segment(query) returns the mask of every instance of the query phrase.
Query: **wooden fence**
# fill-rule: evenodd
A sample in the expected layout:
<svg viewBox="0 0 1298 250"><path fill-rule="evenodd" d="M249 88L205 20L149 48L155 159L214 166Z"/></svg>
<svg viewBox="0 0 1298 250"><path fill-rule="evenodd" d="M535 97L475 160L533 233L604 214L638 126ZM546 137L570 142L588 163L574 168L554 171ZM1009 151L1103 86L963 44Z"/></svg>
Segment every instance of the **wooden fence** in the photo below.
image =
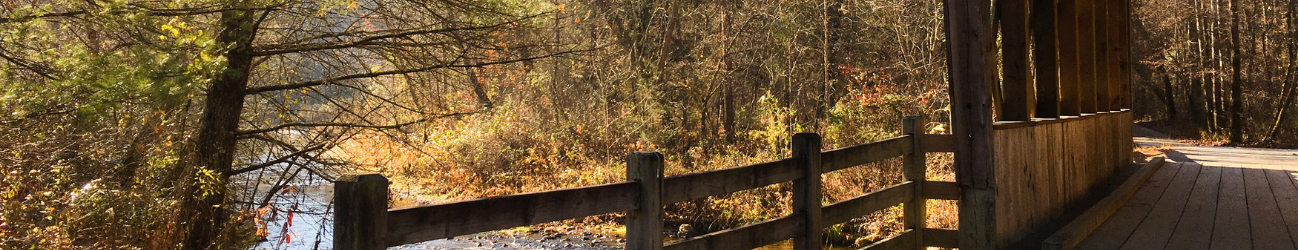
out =
<svg viewBox="0 0 1298 250"><path fill-rule="evenodd" d="M346 175L335 183L335 204L334 248L340 250L359 249L368 250L489 231L616 212L626 211L626 249L750 249L789 239L794 239L795 249L820 249L822 228L901 204L904 212L903 223L906 230L898 236L877 242L865 249L922 249L927 246L952 248L957 246L957 231L925 228L925 200L930 199L959 200L961 191L954 182L926 181L925 152L951 152L954 148L952 135L926 135L920 117L905 117L903 121L903 136L877 142L821 152L821 136L811 133L796 134L792 143L793 157L765 163L705 172L663 177L663 157L657 153L632 153L627 158L627 182L487 198L410 208L388 209L388 181L379 174ZM664 246L663 205L745 190L790 181L793 187L793 211L791 215L686 239ZM903 156L905 182L854 198L822 206L820 174Z"/></svg>

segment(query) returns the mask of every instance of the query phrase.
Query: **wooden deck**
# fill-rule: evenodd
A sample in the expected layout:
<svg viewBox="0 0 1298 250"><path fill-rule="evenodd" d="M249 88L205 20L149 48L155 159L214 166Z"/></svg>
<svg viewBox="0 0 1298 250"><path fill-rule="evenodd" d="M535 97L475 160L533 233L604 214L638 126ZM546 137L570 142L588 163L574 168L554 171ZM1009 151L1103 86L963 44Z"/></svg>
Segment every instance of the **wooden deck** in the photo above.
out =
<svg viewBox="0 0 1298 250"><path fill-rule="evenodd" d="M1298 185L1294 182L1298 176L1298 161L1252 164L1248 158L1235 158L1230 161L1213 161L1203 156L1221 156L1217 153L1200 153L1216 151L1233 156L1253 154L1264 155L1253 159L1263 161L1274 161L1277 157L1298 156L1291 151L1263 151L1225 152L1243 149L1197 147L1177 148L1168 154L1174 159L1181 158L1182 162L1166 164L1142 185L1130 200L1079 245L1078 249L1294 249L1298 235ZM1175 157L1182 152L1191 157Z"/></svg>

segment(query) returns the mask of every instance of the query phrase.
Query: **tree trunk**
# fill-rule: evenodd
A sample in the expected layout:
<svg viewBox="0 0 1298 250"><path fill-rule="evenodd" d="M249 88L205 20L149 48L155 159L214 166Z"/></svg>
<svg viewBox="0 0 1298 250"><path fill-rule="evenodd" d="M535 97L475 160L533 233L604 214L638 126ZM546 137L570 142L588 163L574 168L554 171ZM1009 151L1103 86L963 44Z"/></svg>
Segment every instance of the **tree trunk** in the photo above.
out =
<svg viewBox="0 0 1298 250"><path fill-rule="evenodd" d="M1298 41L1298 27L1295 27L1294 12L1298 10L1298 0L1290 0L1288 6L1288 12L1286 16L1287 33L1290 43L1288 43L1288 63L1286 73L1282 87L1281 103L1277 109L1275 122L1272 126L1267 136L1267 140L1273 140L1278 137L1281 133L1285 123L1288 119L1289 113L1298 93L1294 93L1298 90L1298 83L1295 83L1295 77L1298 77L1298 67L1295 63L1298 56L1298 49L1294 43Z"/></svg>
<svg viewBox="0 0 1298 250"><path fill-rule="evenodd" d="M1232 59L1231 64L1233 75L1233 79L1231 87L1231 119L1231 129L1230 142L1237 144L1243 142L1242 105L1242 91L1241 60L1239 34L1240 25L1238 5L1235 0L1229 0L1230 9L1232 18L1231 39L1232 47Z"/></svg>
<svg viewBox="0 0 1298 250"><path fill-rule="evenodd" d="M251 46L255 33L253 26L254 11L244 10L228 10L221 13L220 21L221 29L216 39L217 43L230 45L230 49L225 54L227 61L227 69L215 76L207 92L205 107L196 143L197 149L197 166L190 173L184 196L184 210L181 218L188 218L184 249L206 249L212 247L222 231L230 213L225 205L227 189L226 184L226 174L231 171L237 142L237 132L244 101L244 90L247 85L252 64Z"/></svg>
<svg viewBox="0 0 1298 250"><path fill-rule="evenodd" d="M723 125L725 141L732 144L735 140L735 110L734 103L735 95L734 82L741 80L733 76L734 74L734 68L727 50L727 46L722 46L721 53L724 67L727 77L723 77L724 91L723 102L724 116ZM722 0L722 18L723 22L722 26L723 44L730 44L729 39L731 39L730 28L732 22L731 3L727 0Z"/></svg>
<svg viewBox="0 0 1298 250"><path fill-rule="evenodd" d="M1194 62L1185 66L1186 78L1190 84L1188 93L1189 97L1188 102L1188 109L1191 121L1195 124L1201 126L1207 123L1210 119L1206 119L1203 112L1211 109L1204 109L1205 94L1204 83L1206 83L1207 77L1203 72L1205 67L1211 59L1211 54L1205 51L1204 38L1210 31L1203 28L1206 23L1202 19L1205 7L1202 2L1196 0L1194 6L1197 14L1193 24L1189 26L1189 38L1195 45L1194 53L1197 58ZM1208 103L1212 103L1209 99Z"/></svg>
<svg viewBox="0 0 1298 250"><path fill-rule="evenodd" d="M1173 88L1171 81L1170 73L1163 75L1164 87L1164 95L1163 95L1168 114L1169 114L1169 120L1177 120L1177 113Z"/></svg>

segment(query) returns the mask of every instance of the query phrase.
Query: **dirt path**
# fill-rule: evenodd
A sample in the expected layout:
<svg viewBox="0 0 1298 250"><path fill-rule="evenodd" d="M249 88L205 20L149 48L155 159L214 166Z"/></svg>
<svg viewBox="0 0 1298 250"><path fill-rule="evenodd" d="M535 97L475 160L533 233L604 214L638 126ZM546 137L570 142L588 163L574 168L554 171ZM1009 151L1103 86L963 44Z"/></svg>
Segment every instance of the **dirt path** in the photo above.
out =
<svg viewBox="0 0 1298 250"><path fill-rule="evenodd" d="M1253 148L1225 147L1196 146L1169 139L1146 137L1138 137L1142 135L1137 133L1134 142L1139 146L1145 147L1154 146L1166 146L1171 148L1166 153L1168 159L1175 162L1196 162L1205 166L1223 166L1268 169L1298 169L1298 149L1275 149Z"/></svg>

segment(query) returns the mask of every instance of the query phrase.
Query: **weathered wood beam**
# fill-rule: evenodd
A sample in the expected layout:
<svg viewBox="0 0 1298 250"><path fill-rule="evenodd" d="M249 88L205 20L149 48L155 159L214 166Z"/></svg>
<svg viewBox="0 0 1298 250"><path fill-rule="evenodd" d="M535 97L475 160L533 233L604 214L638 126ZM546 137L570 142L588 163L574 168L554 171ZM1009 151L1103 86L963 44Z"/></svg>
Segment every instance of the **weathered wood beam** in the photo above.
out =
<svg viewBox="0 0 1298 250"><path fill-rule="evenodd" d="M955 152L955 140L953 135L949 134L924 134L919 141L924 152Z"/></svg>
<svg viewBox="0 0 1298 250"><path fill-rule="evenodd" d="M846 222L854 218L863 216L867 214L901 204L915 197L914 188L917 184L909 181L896 185L892 186L860 196L828 205L823 208L822 222L827 225L831 225Z"/></svg>
<svg viewBox="0 0 1298 250"><path fill-rule="evenodd" d="M914 246L916 243L915 231L907 230L900 235L874 243L861 249L864 250L876 250L909 249L915 249Z"/></svg>
<svg viewBox="0 0 1298 250"><path fill-rule="evenodd" d="M958 230L925 228L927 229L923 229L923 234L927 236L924 241L924 245L929 247L952 248L958 248L959 244L958 239Z"/></svg>
<svg viewBox="0 0 1298 250"><path fill-rule="evenodd" d="M387 246L394 246L481 232L609 213L636 209L639 184L631 182L618 183L567 189L477 199L436 205L388 210L387 236Z"/></svg>
<svg viewBox="0 0 1298 250"><path fill-rule="evenodd" d="M1118 101L1121 108L1128 109L1132 108L1132 102L1131 79L1132 75L1131 48L1130 33L1131 35L1131 15L1130 11L1131 5L1131 0L1118 0L1118 4L1119 8L1117 12L1120 14L1120 29L1118 33L1118 37L1119 50L1116 52L1120 57L1118 65L1120 72L1118 79L1119 85L1118 91L1119 95Z"/></svg>
<svg viewBox="0 0 1298 250"><path fill-rule="evenodd" d="M625 248L635 250L658 250L663 249L663 222L664 218L663 185L663 178L664 160L661 154L654 152L650 153L642 152L629 154L626 158L626 180L638 184L638 192L636 196L636 208L627 212L626 221L626 241ZM598 199L592 202L603 202Z"/></svg>
<svg viewBox="0 0 1298 250"><path fill-rule="evenodd" d="M794 136L791 145L793 158L797 159L797 165L804 173L803 177L793 181L792 185L793 205L793 216L801 218L804 228L801 233L794 237L794 250L820 250L822 238L821 221L822 217L821 170L821 139L819 135L814 133L799 133Z"/></svg>
<svg viewBox="0 0 1298 250"><path fill-rule="evenodd" d="M1029 53L1028 0L1000 0L997 5L1001 14L1002 66L1002 81L1001 92L1004 99L999 108L998 118L1002 121L1026 121L1031 119L1033 91Z"/></svg>
<svg viewBox="0 0 1298 250"><path fill-rule="evenodd" d="M663 182L663 202L667 204L741 191L794 180L803 176L802 170L797 167L795 158L787 158L781 160L733 168L666 177Z"/></svg>
<svg viewBox="0 0 1298 250"><path fill-rule="evenodd" d="M1057 21L1057 13L1056 0L1033 0L1030 16L1032 28L1034 64L1035 72L1036 100L1034 118L1058 118L1060 114L1060 79L1060 70L1058 66Z"/></svg>
<svg viewBox="0 0 1298 250"><path fill-rule="evenodd" d="M335 215L333 245L334 249L347 250L381 250L389 246L387 239L387 225L390 217L387 210L388 202L388 180L380 174L374 173L367 174L347 174L340 177L334 184Z"/></svg>
<svg viewBox="0 0 1298 250"><path fill-rule="evenodd" d="M1107 14L1109 12L1108 5L1109 0L1093 0L1094 4L1093 8L1095 24L1094 29L1095 43L1095 68L1096 112L1103 112L1111 111L1110 102L1111 97L1110 88L1111 80L1109 75L1111 67L1110 60L1111 41L1109 27L1111 23Z"/></svg>
<svg viewBox="0 0 1298 250"><path fill-rule="evenodd" d="M1076 0L1074 5L1077 9L1078 59L1079 63L1078 68L1080 73L1079 78L1079 95L1080 113L1094 113L1098 110L1096 105L1098 98L1096 93L1097 80L1096 65L1097 67L1096 54L1096 25L1095 6L1094 2L1100 0Z"/></svg>
<svg viewBox="0 0 1298 250"><path fill-rule="evenodd" d="M750 225L720 231L688 239L668 245L663 249L670 250L741 250L752 249L785 240L801 234L804 226L802 218L795 216L786 216Z"/></svg>
<svg viewBox="0 0 1298 250"><path fill-rule="evenodd" d="M984 53L994 38L991 22L990 0L944 0L946 33L948 42L948 64L950 84L952 127L955 140L955 165L958 182L962 188L962 200L960 204L960 249L965 250L987 250L996 249L994 221L995 217L994 205L995 197L994 162L991 143L991 129L992 123L990 93L987 81L994 71L988 69L987 59L994 55Z"/></svg>
<svg viewBox="0 0 1298 250"><path fill-rule="evenodd" d="M961 195L961 189L959 185L954 182L934 181L925 181L922 193L922 197L926 199L951 200L959 200Z"/></svg>
<svg viewBox="0 0 1298 250"><path fill-rule="evenodd" d="M903 159L903 171L906 179L913 188L912 193L906 197L907 199L903 205L904 212L903 223L904 228L915 231L915 249L923 249L924 236L922 229L926 227L926 199L922 197L924 184L927 180L926 173L926 155L919 140L925 135L924 118L917 116L907 116L902 119L903 127L903 132L914 140L912 152L905 155Z"/></svg>
<svg viewBox="0 0 1298 250"><path fill-rule="evenodd" d="M1057 26L1059 74L1059 88L1060 100L1059 105L1060 115L1067 116L1080 116L1080 93L1079 89L1080 75L1078 20L1076 0L1060 0L1057 5Z"/></svg>
<svg viewBox="0 0 1298 250"><path fill-rule="evenodd" d="M912 153L914 140L912 136L902 136L881 141L847 147L830 151L822 152L821 159L823 165L821 170L824 172L830 172L856 166L880 161Z"/></svg>
<svg viewBox="0 0 1298 250"><path fill-rule="evenodd" d="M1084 239L1121 208L1152 175L1165 163L1163 157L1158 157L1143 166L1110 194L1085 211L1075 219L1044 240L1041 247L1044 250L1066 250L1073 249Z"/></svg>

